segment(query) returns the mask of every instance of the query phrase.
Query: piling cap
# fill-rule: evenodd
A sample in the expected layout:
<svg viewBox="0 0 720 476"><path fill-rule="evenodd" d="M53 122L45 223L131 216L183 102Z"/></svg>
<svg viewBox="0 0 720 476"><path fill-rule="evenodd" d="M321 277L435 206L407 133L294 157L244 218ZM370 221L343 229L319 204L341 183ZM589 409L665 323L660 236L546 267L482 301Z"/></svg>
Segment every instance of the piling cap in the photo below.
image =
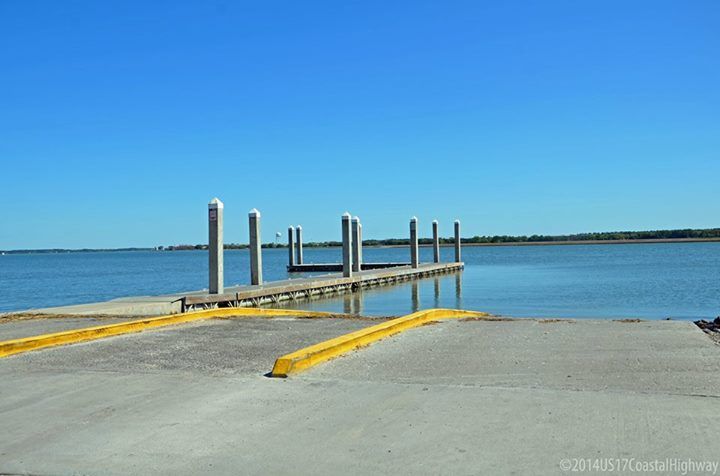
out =
<svg viewBox="0 0 720 476"><path fill-rule="evenodd" d="M209 208L213 209L217 208L218 209L222 209L224 206L223 202L218 199L220 198L215 197L208 203Z"/></svg>
<svg viewBox="0 0 720 476"><path fill-rule="evenodd" d="M438 220L436 218L432 223L436 225L438 224Z"/></svg>
<svg viewBox="0 0 720 476"><path fill-rule="evenodd" d="M343 219L350 219L351 217L350 213L346 211L342 216Z"/></svg>
<svg viewBox="0 0 720 476"><path fill-rule="evenodd" d="M417 218L418 217L414 216L412 217L411 217L410 221L413 222L417 222Z"/></svg>
<svg viewBox="0 0 720 476"><path fill-rule="evenodd" d="M454 223L459 225L460 224L460 220L458 219L457 218L454 222Z"/></svg>
<svg viewBox="0 0 720 476"><path fill-rule="evenodd" d="M294 231L294 228L291 224L288 228L288 230L293 231Z"/></svg>
<svg viewBox="0 0 720 476"><path fill-rule="evenodd" d="M302 230L302 226L301 225L297 225L297 230Z"/></svg>
<svg viewBox="0 0 720 476"><path fill-rule="evenodd" d="M360 220L358 216L355 216L351 219L355 222L359 223L360 221Z"/></svg>
<svg viewBox="0 0 720 476"><path fill-rule="evenodd" d="M255 217L259 218L261 215L259 211L255 208L254 207L251 211L250 209L249 216L251 217Z"/></svg>

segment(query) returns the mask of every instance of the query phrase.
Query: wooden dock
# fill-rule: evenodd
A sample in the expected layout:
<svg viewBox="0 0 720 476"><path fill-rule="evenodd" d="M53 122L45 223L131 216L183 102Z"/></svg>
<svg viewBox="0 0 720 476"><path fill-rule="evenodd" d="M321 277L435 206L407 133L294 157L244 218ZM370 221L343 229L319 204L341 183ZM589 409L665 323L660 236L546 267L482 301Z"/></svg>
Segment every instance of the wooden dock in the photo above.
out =
<svg viewBox="0 0 720 476"><path fill-rule="evenodd" d="M238 286L226 288L222 294L209 294L208 290L155 296L124 297L104 302L36 309L23 312L48 315L119 316L146 316L172 314L196 310L219 308L256 306L349 292L364 288L385 285L442 274L458 272L464 268L464 263L429 263L419 265L417 269L407 265L359 272L348 278L336 273L305 278L291 279L257 285Z"/></svg>

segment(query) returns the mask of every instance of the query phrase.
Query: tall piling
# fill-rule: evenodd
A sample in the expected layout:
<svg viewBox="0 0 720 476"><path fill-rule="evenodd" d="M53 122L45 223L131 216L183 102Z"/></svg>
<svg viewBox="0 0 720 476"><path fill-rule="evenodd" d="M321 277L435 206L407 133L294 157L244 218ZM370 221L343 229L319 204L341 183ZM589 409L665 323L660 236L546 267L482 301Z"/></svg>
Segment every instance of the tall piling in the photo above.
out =
<svg viewBox="0 0 720 476"><path fill-rule="evenodd" d="M296 229L296 261L298 265L303 264L303 245L302 230L302 226L298 225Z"/></svg>
<svg viewBox="0 0 720 476"><path fill-rule="evenodd" d="M455 262L461 262L461 246L460 225L460 221L455 219L454 226L454 235L455 257Z"/></svg>
<svg viewBox="0 0 720 476"><path fill-rule="evenodd" d="M434 263L440 263L440 251L439 240L438 223L437 219L432 222L433 246L433 257Z"/></svg>
<svg viewBox="0 0 720 476"><path fill-rule="evenodd" d="M288 262L289 266L295 266L295 242L294 240L295 230L293 226L288 226Z"/></svg>
<svg viewBox="0 0 720 476"><path fill-rule="evenodd" d="M209 294L222 294L224 291L224 262L223 221L223 212L224 204L217 198L213 198L208 205L208 214L209 236L208 248L209 252Z"/></svg>
<svg viewBox="0 0 720 476"><path fill-rule="evenodd" d="M252 285L259 285L263 283L262 274L261 234L260 223L261 213L256 209L252 209L249 213L249 242L250 260L251 282Z"/></svg>
<svg viewBox="0 0 720 476"><path fill-rule="evenodd" d="M353 268L352 264L353 258L352 244L351 215L346 211L342 216L341 222L342 228L342 243L343 265L343 277L351 277L353 273Z"/></svg>
<svg viewBox="0 0 720 476"><path fill-rule="evenodd" d="M352 268L354 272L361 272L362 253L361 230L360 218L356 216L352 218L352 230L353 252L353 259Z"/></svg>
<svg viewBox="0 0 720 476"><path fill-rule="evenodd" d="M412 268L418 268L419 264L419 253L417 229L417 219L414 215L410 221L410 244L411 264Z"/></svg>

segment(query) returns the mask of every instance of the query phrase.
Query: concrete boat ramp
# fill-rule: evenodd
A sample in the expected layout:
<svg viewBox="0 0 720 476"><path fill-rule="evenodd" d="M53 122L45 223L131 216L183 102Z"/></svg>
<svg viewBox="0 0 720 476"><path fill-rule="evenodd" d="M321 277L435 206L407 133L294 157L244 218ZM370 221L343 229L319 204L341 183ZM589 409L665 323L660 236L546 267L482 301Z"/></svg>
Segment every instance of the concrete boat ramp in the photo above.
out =
<svg viewBox="0 0 720 476"><path fill-rule="evenodd" d="M134 334L15 355L0 360L0 474L68 475L189 474L576 474L580 464L616 464L627 468L610 474L642 474L650 461L678 465L718 463L720 450L720 348L690 322L517 319L454 319L416 327L285 379L267 378L275 357L346 333L363 332L378 321L359 318L283 318L211 319ZM33 325L33 332L54 319L9 322L0 327ZM714 474L710 470L657 470L652 474Z"/></svg>
<svg viewBox="0 0 720 476"><path fill-rule="evenodd" d="M302 299L317 296L348 292L363 288L379 286L437 275L462 271L464 265L461 261L451 263L430 263L420 264L415 267L408 265L362 271L355 273L350 277L344 277L340 274L331 274L266 283L261 285L238 286L225 288L223 293L211 294L206 290L155 296L126 297L105 302L35 309L27 312L42 314L67 315L151 316L227 307L244 307Z"/></svg>

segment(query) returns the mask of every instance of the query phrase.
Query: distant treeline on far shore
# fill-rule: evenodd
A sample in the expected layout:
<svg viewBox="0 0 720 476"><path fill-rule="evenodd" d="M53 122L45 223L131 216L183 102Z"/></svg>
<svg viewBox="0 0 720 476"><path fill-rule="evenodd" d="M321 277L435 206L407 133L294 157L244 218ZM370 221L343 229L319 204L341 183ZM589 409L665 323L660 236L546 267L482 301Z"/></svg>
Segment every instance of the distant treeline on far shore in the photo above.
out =
<svg viewBox="0 0 720 476"><path fill-rule="evenodd" d="M505 235L483 236L478 235L468 238L462 238L462 244L522 243L556 242L611 241L654 240L710 239L720 239L720 227L711 229L687 229L644 231L630 231L587 233L564 235L549 235L511 236ZM371 239L363 240L363 246L396 246L409 245L409 238L392 238L390 239ZM342 246L341 241L303 242L303 247L312 248ZM172 251L177 250L207 249L207 245L203 244L196 245L180 245L164 247L163 249ZM287 243L265 243L262 248L287 248ZM225 244L225 249L246 249L248 244ZM420 238L418 243L427 245L432 243L432 238ZM453 238L440 238L440 244L453 244Z"/></svg>
<svg viewBox="0 0 720 476"><path fill-rule="evenodd" d="M720 227L710 229L688 229L641 231L630 231L587 233L564 235L549 235L511 236L505 235L483 236L478 235L468 238L462 238L462 244L542 243L563 242L631 241L638 240L685 240L689 239L702 240L720 240ZM182 244L180 245L160 246L152 248L89 249L48 249L26 250L0 250L1 254L42 253L94 252L111 251L166 251L203 250L207 249L207 244L200 244L190 245ZM363 246L396 246L409 245L409 238L392 238L390 239L371 239L363 240ZM324 242L311 242L303 243L304 247L313 248L341 246L341 241L326 241ZM247 249L247 244L228 243L223 247L227 249ZM264 243L262 248L286 248L288 244L284 243ZM418 242L422 245L432 244L432 238L420 238ZM453 244L453 238L440 238L440 244Z"/></svg>

